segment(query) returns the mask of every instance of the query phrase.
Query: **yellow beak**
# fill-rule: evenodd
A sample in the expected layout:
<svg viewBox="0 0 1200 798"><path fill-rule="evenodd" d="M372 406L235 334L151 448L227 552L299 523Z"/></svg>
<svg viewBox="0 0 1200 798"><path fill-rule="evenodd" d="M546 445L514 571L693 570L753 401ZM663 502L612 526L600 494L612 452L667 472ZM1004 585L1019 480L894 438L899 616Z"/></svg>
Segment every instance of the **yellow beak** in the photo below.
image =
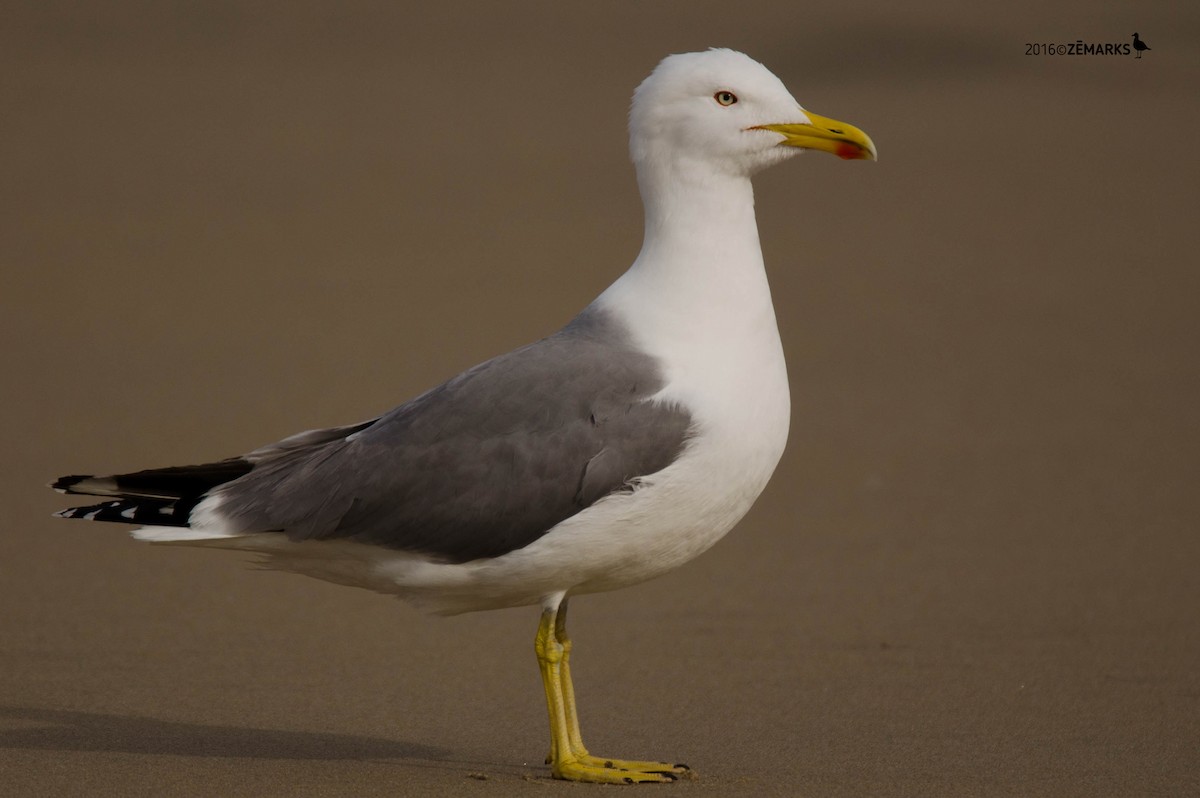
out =
<svg viewBox="0 0 1200 798"><path fill-rule="evenodd" d="M750 129L766 130L782 134L784 138L779 145L820 150L834 154L843 159L854 159L877 160L877 152L875 146L868 135L854 126L815 114L805 109L804 114L811 120L811 124L769 124L756 126Z"/></svg>

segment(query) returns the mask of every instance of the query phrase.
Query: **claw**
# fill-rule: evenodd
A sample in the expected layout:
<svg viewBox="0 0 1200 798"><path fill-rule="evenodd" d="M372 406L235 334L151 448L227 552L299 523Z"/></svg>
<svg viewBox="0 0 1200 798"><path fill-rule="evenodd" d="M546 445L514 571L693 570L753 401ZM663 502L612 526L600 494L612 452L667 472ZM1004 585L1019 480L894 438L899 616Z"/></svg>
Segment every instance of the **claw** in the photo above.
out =
<svg viewBox="0 0 1200 798"><path fill-rule="evenodd" d="M668 783L676 780L676 775L665 772L626 770L621 768L598 766L571 759L555 763L552 772L554 778L584 782L618 784L653 783Z"/></svg>

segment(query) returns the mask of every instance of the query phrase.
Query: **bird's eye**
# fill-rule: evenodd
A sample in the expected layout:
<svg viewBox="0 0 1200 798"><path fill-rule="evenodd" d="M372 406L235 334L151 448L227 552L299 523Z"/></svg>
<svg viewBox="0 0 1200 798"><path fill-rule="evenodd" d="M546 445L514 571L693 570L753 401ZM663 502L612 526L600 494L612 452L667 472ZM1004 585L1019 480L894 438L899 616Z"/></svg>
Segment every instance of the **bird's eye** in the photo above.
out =
<svg viewBox="0 0 1200 798"><path fill-rule="evenodd" d="M719 105L724 106L730 106L738 102L737 96L731 92L726 90L722 90L714 94L714 98Z"/></svg>

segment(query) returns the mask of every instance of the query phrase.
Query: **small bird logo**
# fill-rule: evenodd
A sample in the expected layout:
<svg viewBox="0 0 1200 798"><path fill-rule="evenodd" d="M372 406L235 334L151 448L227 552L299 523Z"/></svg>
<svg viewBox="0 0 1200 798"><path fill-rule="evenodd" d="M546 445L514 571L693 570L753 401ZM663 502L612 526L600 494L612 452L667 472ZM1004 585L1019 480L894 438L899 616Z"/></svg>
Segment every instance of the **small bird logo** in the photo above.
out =
<svg viewBox="0 0 1200 798"><path fill-rule="evenodd" d="M1142 56L1142 51L1146 51L1151 49L1139 38L1139 35L1136 31L1133 35L1133 48L1136 52L1136 58L1140 59Z"/></svg>

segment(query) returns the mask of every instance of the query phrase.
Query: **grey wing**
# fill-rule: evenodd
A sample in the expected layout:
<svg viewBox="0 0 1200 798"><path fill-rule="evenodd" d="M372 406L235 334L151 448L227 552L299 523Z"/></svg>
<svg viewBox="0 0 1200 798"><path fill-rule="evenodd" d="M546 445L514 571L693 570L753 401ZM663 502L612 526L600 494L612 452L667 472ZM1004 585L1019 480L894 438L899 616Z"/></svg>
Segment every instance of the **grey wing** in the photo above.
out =
<svg viewBox="0 0 1200 798"><path fill-rule="evenodd" d="M496 556L528 545L563 520L609 494L626 489L631 479L661 470L676 458L687 439L691 419L684 409L648 399L663 385L656 361L631 347L606 318L591 310L555 336L487 362L371 422L346 428L349 434L306 433L251 453L261 457L250 473L220 487L220 515L242 532L280 530L293 539L346 539L428 554L451 563Z"/></svg>

